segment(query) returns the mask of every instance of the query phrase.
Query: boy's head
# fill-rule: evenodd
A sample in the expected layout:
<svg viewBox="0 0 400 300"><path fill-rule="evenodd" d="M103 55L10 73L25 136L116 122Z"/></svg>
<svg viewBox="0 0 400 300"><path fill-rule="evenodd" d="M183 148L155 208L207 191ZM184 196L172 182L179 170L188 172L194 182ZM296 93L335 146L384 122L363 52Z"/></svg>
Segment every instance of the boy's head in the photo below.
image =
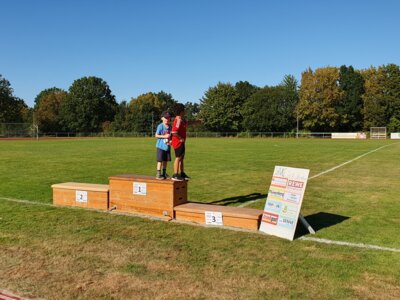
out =
<svg viewBox="0 0 400 300"><path fill-rule="evenodd" d="M180 103L176 103L174 107L174 112L176 116L181 116L181 117L185 115L185 107L184 105Z"/></svg>
<svg viewBox="0 0 400 300"><path fill-rule="evenodd" d="M167 124L170 120L171 117L169 113L170 112L164 111L161 116L161 118L164 124Z"/></svg>

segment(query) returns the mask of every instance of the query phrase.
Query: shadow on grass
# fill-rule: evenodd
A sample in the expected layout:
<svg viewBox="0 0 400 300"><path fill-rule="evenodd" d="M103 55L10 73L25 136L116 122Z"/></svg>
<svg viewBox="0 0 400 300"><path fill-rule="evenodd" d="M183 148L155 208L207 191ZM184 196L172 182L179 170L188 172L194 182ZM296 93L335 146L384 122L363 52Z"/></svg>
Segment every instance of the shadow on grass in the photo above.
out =
<svg viewBox="0 0 400 300"><path fill-rule="evenodd" d="M338 224L349 219L350 217L339 215L323 212L318 212L320 213L313 214L305 217L305 218L312 228L317 232L322 229L330 227ZM299 222L297 226L295 235L295 239L300 237L309 233L307 229L303 226L303 225L299 220Z"/></svg>
<svg viewBox="0 0 400 300"><path fill-rule="evenodd" d="M267 194L255 193L250 194L241 196L236 196L222 199L210 202L207 203L211 204L226 205L235 204L239 204L243 203L260 199L265 199L267 196Z"/></svg>

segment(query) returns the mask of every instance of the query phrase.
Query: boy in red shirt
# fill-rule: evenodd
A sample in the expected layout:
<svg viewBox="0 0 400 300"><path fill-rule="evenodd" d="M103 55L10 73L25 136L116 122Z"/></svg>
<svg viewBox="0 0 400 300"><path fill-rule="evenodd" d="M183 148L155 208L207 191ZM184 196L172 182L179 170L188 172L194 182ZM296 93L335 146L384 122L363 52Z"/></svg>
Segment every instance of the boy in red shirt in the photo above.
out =
<svg viewBox="0 0 400 300"><path fill-rule="evenodd" d="M176 116L172 128L172 137L171 144L175 151L176 158L174 162L174 173L171 179L177 181L189 180L190 178L184 171L185 144L186 140L186 122L183 118L185 114L185 109L183 104L179 103L175 105L175 112Z"/></svg>

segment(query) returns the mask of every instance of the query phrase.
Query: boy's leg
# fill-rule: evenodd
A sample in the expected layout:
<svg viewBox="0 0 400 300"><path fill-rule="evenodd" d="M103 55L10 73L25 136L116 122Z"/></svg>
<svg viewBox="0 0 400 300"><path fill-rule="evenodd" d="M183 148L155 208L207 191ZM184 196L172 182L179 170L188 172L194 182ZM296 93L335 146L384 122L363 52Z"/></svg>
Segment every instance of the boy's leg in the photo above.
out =
<svg viewBox="0 0 400 300"><path fill-rule="evenodd" d="M185 155L181 156L180 165L180 173L184 173L184 156Z"/></svg>
<svg viewBox="0 0 400 300"><path fill-rule="evenodd" d="M157 161L157 170L156 179L164 179L164 178L161 173L161 170L163 158L163 153L162 149L157 148L157 157L156 155Z"/></svg>
<svg viewBox="0 0 400 300"><path fill-rule="evenodd" d="M172 178L172 180L181 181L184 179L181 176L181 167L182 158L184 154L184 145L181 145L179 148L175 149L175 155L176 157L174 163L174 174Z"/></svg>
<svg viewBox="0 0 400 300"><path fill-rule="evenodd" d="M165 179L167 176L166 170L167 168L167 161L163 161L162 164L163 169L162 171L162 175Z"/></svg>
<svg viewBox="0 0 400 300"><path fill-rule="evenodd" d="M180 157L176 157L174 163L174 174L179 174L180 166Z"/></svg>
<svg viewBox="0 0 400 300"><path fill-rule="evenodd" d="M185 144L183 144L183 153L181 157L181 161L180 165L181 167L180 171L180 175L183 179L188 180L191 178L184 172L184 166L185 150Z"/></svg>
<svg viewBox="0 0 400 300"><path fill-rule="evenodd" d="M157 162L157 170L156 179L164 179L164 178L161 173L161 170L162 162Z"/></svg>

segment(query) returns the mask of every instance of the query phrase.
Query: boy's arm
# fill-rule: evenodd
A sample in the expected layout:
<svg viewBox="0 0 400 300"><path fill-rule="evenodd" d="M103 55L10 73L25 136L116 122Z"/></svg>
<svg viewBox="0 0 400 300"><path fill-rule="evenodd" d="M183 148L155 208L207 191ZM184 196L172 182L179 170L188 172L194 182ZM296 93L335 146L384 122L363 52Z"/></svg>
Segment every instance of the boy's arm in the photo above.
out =
<svg viewBox="0 0 400 300"><path fill-rule="evenodd" d="M155 136L157 138L169 138L169 134L167 134L161 135L156 133Z"/></svg>
<svg viewBox="0 0 400 300"><path fill-rule="evenodd" d="M179 136L178 132L172 132L172 135L176 137L182 142L186 141L185 140L185 139Z"/></svg>
<svg viewBox="0 0 400 300"><path fill-rule="evenodd" d="M155 138L169 138L170 135L168 134L161 135L163 134L161 134L162 130L161 131L158 127L155 134Z"/></svg>
<svg viewBox="0 0 400 300"><path fill-rule="evenodd" d="M178 119L175 124L175 121L174 123L174 127L173 125L171 134L177 138L182 142L184 142L184 140L180 135L179 137L178 130L180 126L182 121L180 120L182 119Z"/></svg>

